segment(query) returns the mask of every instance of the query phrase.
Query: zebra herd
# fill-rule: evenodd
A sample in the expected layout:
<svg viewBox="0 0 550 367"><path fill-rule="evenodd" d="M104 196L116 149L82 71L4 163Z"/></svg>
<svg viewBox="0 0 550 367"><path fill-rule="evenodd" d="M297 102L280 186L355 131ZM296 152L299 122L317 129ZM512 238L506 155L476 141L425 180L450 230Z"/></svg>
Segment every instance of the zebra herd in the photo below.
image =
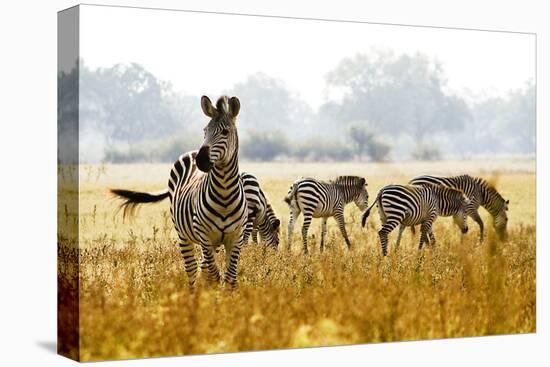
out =
<svg viewBox="0 0 550 367"><path fill-rule="evenodd" d="M222 245L225 249L225 262L224 281L231 287L237 287L237 266L241 249L250 237L257 243L258 232L265 245L278 248L280 222L254 174L239 172L238 155L239 146L236 122L240 109L240 101L235 97L220 96L215 106L206 95L200 99L202 111L210 120L204 129L204 141L199 149L181 155L171 168L166 189L158 193L149 193L119 189L110 190L115 196L124 200L121 205L124 217L133 215L138 205L170 199L170 211L190 286L195 286L200 266L210 282L218 282L223 278L214 258ZM303 213L302 239L304 253L308 253L307 234L312 218L322 218L320 250L323 251L328 217L334 217L348 248L353 247L345 229L344 206L353 201L362 212L363 228L373 206L377 204L382 224L379 234L383 255L387 254L388 234L399 225L398 247L404 227L420 225L420 248L426 243L435 243L432 225L437 216L452 216L463 233L468 232L467 216L472 217L480 226L480 240L484 239L484 225L477 211L480 205L487 209L494 219L494 227L501 238L506 236L508 202L485 180L464 175L453 177L420 176L410 181L408 185L388 185L381 189L373 203L368 207L367 181L363 178L355 176L340 176L328 182L303 177L292 184L284 200L288 204L290 212L287 243L290 248L294 225L299 215ZM200 245L200 264L196 260L195 245Z"/></svg>

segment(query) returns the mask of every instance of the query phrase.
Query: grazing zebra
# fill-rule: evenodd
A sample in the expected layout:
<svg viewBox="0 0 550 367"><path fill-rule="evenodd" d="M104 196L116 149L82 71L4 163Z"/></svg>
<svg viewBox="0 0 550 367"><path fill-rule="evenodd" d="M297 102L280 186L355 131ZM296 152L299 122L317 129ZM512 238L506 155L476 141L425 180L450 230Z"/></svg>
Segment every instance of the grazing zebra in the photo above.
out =
<svg viewBox="0 0 550 367"><path fill-rule="evenodd" d="M326 224L329 217L333 216L338 223L341 232L349 249L352 247L345 228L344 211L345 205L353 201L362 212L368 205L368 194L365 186L367 186L365 179L357 176L340 176L333 180L326 182L321 181L311 178L303 178L294 182L284 200L289 205L290 211L290 215L288 227L288 242L287 247L290 248L293 229L295 222L302 211L304 218L302 230L303 249L306 254L308 253L307 242L307 234L312 218L322 218L320 251L324 251L324 240L326 232Z"/></svg>
<svg viewBox="0 0 550 367"><path fill-rule="evenodd" d="M220 281L220 272L214 260L214 251L223 244L226 251L226 266L223 280L231 286L237 287L237 266L244 235L244 231L248 216L247 207L243 184L239 174L238 155L238 137L236 125L236 118L240 109L240 101L235 97L229 98L225 96L220 97L214 107L208 97L202 96L201 101L202 112L211 119L204 129L204 141L198 152L190 152L183 155L174 163L169 176L168 189L159 194L150 194L125 190L110 190L114 194L126 200L122 205L125 215L132 214L137 205L142 203L157 202L169 196L171 204L170 209L173 222L179 238L179 244L190 286L194 286L197 278L198 266L194 249L195 244L200 244L208 274L208 280L214 282Z"/></svg>
<svg viewBox="0 0 550 367"><path fill-rule="evenodd" d="M443 185L461 190L466 194L471 201L473 207L467 214L479 225L480 233L480 242L484 237L484 224L478 212L479 206L483 206L491 215L494 221L494 227L498 236L502 239L507 238L507 227L508 219L507 215L509 200L505 200L492 185L482 178L465 175L450 177L443 177L424 175L412 179L409 183L414 185L435 184Z"/></svg>
<svg viewBox="0 0 550 367"><path fill-rule="evenodd" d="M258 243L257 236L258 230L262 240L269 247L277 248L279 243L279 233L280 221L276 216L272 207L269 203L255 176L249 173L243 172L241 175L248 207L248 219L244 237L244 243L248 243L248 239L251 234L253 242Z"/></svg>
<svg viewBox="0 0 550 367"><path fill-rule="evenodd" d="M408 226L421 225L421 232L419 249L422 249L424 243L430 241L435 245L435 238L432 231L432 225L438 215L452 215L459 220L459 224L463 232L467 232L466 211L471 202L462 191L439 185L416 186L412 185L389 185L382 188L378 194L376 199L364 213L362 217L362 226L364 227L372 206L378 204L380 218L383 226L378 233L380 238L383 256L387 255L388 234L399 225Z"/></svg>

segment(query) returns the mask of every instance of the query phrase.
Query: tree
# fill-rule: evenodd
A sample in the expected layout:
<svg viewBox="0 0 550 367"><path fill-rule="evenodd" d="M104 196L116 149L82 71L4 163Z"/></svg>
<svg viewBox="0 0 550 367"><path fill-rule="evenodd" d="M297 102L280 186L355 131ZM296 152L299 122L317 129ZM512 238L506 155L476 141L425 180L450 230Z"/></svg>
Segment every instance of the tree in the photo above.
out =
<svg viewBox="0 0 550 367"><path fill-rule="evenodd" d="M419 53L412 56L405 54L397 56L389 51L376 51L368 55L362 54L342 60L336 69L327 74L326 80L328 89L336 88L344 91L344 96L337 109L334 103L323 110L330 113L327 118L348 123L358 120L368 120L374 127L394 136L409 134L420 144L428 136L442 131L449 132L462 130L470 116L467 105L459 97L444 93L446 81L441 64Z"/></svg>
<svg viewBox="0 0 550 367"><path fill-rule="evenodd" d="M390 146L380 141L376 136L373 129L369 128L367 123L355 122L348 127L348 134L356 152L358 158L361 159L365 153L374 161L381 161L386 160L391 150Z"/></svg>
<svg viewBox="0 0 550 367"><path fill-rule="evenodd" d="M300 130L299 126L307 122L311 117L314 114L309 105L292 95L283 82L277 79L268 76L262 73L256 73L248 77L246 81L237 84L230 90L229 94L238 96L242 102L242 106L238 122L243 131L250 129L261 130L275 130L294 129L298 134Z"/></svg>

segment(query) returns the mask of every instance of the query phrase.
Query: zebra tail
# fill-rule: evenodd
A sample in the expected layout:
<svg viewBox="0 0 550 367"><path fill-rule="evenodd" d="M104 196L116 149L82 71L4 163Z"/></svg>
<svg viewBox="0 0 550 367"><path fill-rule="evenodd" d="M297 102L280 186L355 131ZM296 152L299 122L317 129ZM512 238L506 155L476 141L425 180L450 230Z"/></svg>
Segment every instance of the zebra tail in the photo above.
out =
<svg viewBox="0 0 550 367"><path fill-rule="evenodd" d="M372 207L376 204L380 197L380 193L379 193L376 198L373 202L366 210L363 214L362 217L362 227L365 227L366 222L368 217L369 217Z"/></svg>
<svg viewBox="0 0 550 367"><path fill-rule="evenodd" d="M160 192L156 193L150 193L142 192L120 189L110 189L111 194L112 194L117 198L124 200L120 207L123 211L123 218L129 217L133 217L137 208L140 204L151 203L155 203L163 200L169 196L169 191L166 189Z"/></svg>

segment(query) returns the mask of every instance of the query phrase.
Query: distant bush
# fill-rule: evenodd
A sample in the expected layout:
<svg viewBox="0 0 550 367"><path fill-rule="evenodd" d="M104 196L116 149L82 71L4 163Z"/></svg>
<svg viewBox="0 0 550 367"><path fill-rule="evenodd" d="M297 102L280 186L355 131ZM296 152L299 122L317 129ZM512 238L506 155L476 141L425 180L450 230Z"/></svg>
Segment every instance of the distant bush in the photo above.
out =
<svg viewBox="0 0 550 367"><path fill-rule="evenodd" d="M382 161L387 160L391 149L390 145L383 142L377 137L375 132L366 121L358 121L350 124L348 128L348 135L357 156L360 160L365 154L374 161Z"/></svg>
<svg viewBox="0 0 550 367"><path fill-rule="evenodd" d="M288 155L289 149L289 144L284 133L277 131L249 131L248 136L243 141L240 147L240 151L243 157L255 161L271 161L279 156Z"/></svg>
<svg viewBox="0 0 550 367"><path fill-rule="evenodd" d="M291 153L294 158L305 161L332 161L330 160L338 161L349 160L353 158L353 150L348 146L342 143L324 138L319 137L315 137L302 143L295 144Z"/></svg>
<svg viewBox="0 0 550 367"><path fill-rule="evenodd" d="M419 144L411 154L413 159L425 161L433 161L442 159L442 154L441 150L437 147L432 145L424 144Z"/></svg>

